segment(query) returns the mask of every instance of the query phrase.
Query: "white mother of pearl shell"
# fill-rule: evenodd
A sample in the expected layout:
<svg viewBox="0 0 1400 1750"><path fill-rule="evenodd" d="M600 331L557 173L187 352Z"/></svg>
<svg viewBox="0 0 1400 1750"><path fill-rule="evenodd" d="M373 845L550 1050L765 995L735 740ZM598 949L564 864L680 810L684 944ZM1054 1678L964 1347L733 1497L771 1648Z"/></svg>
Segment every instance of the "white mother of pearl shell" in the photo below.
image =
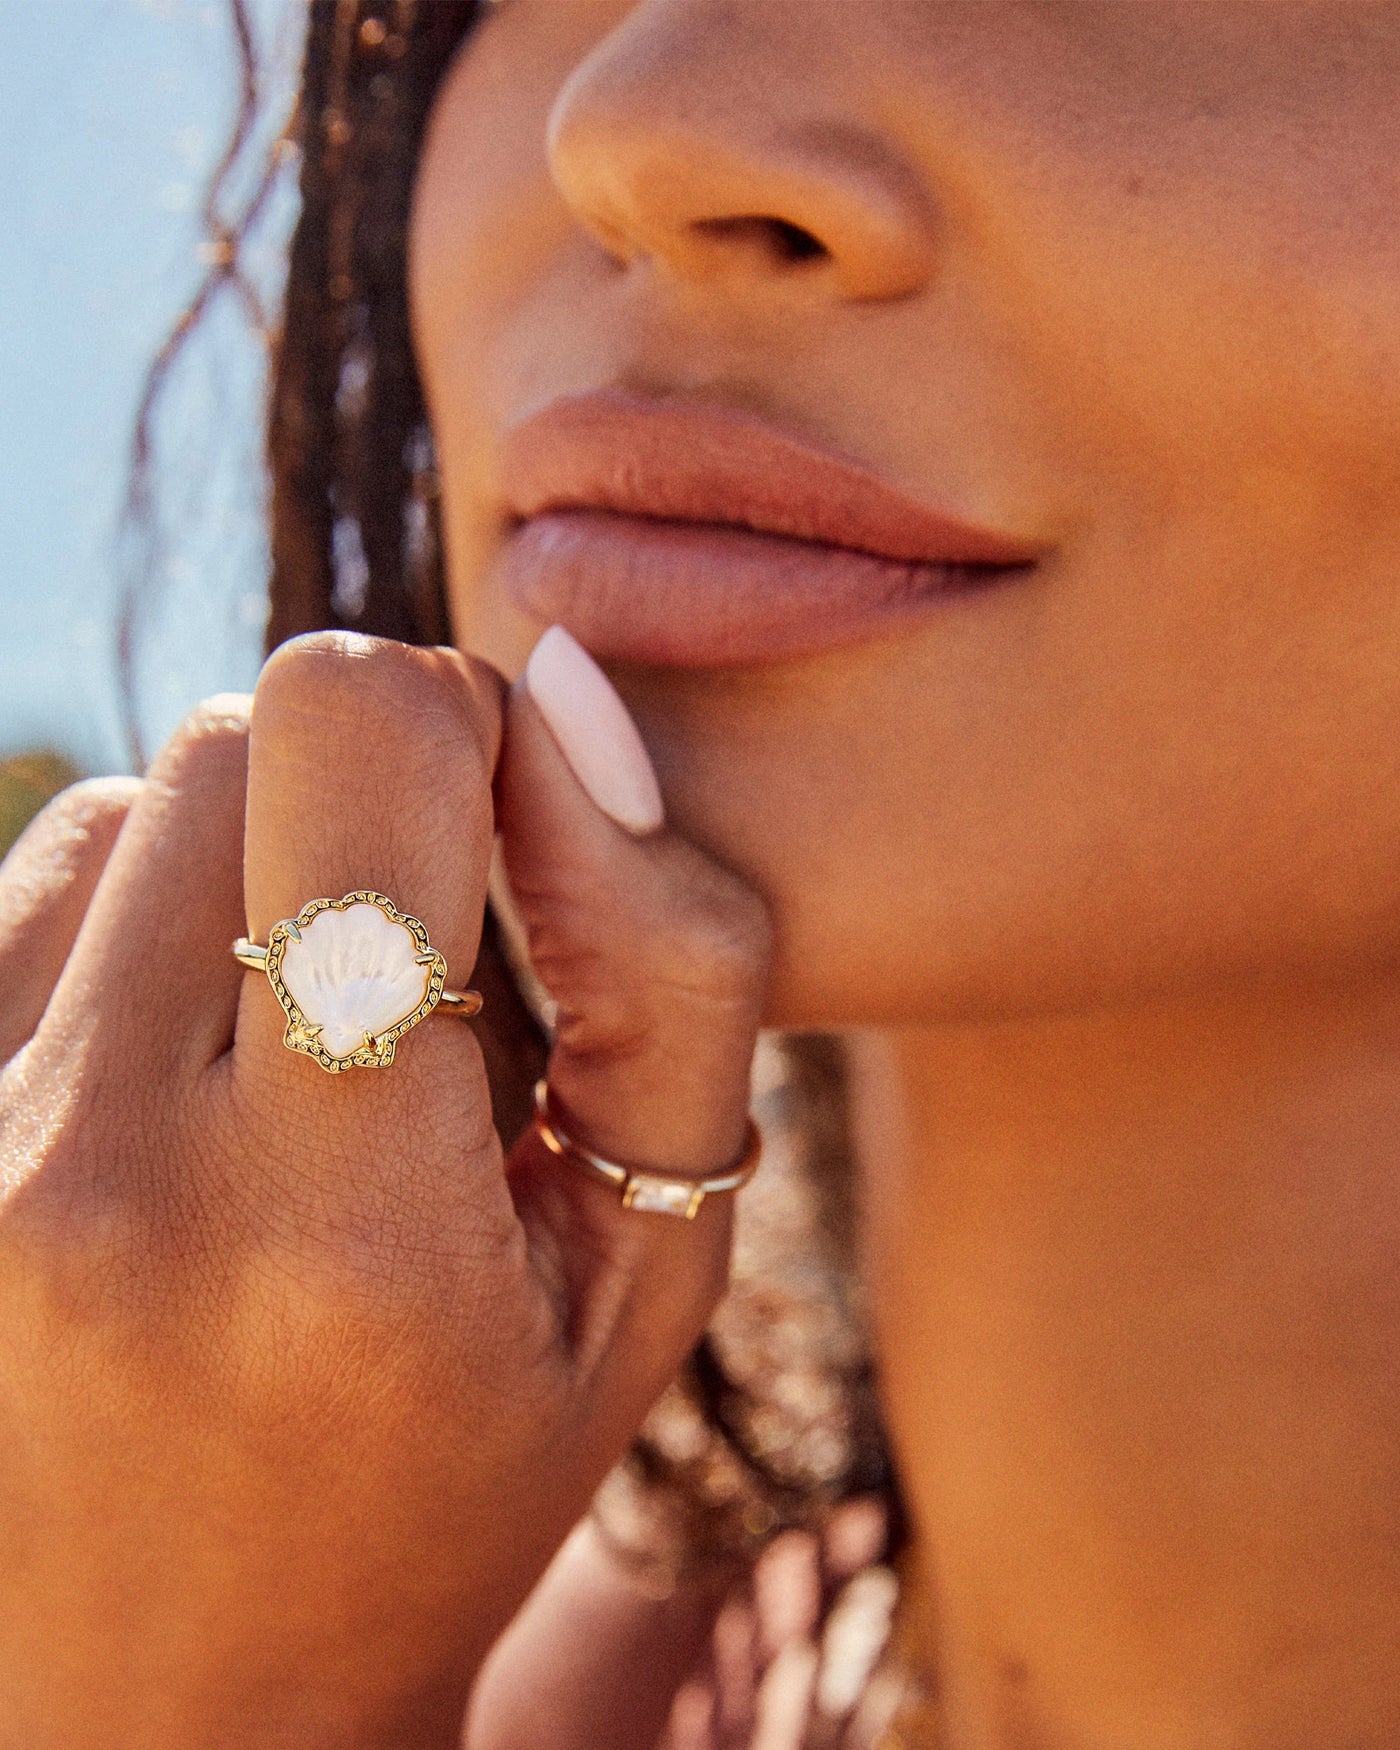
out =
<svg viewBox="0 0 1400 1750"><path fill-rule="evenodd" d="M324 909L300 928L300 941L290 937L284 945L280 970L282 981L309 1024L320 1027L319 1043L333 1056L345 1057L362 1047L366 1034L377 1036L416 1011L426 996L431 967L415 963L420 947L412 933L372 903L355 902L343 910Z"/></svg>

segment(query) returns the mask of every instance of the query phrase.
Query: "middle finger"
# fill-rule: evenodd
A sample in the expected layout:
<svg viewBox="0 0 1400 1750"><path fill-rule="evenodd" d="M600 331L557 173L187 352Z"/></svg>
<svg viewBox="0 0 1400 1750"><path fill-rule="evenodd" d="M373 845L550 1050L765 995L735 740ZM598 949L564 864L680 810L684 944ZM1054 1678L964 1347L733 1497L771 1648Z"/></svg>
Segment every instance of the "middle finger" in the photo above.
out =
<svg viewBox="0 0 1400 1750"><path fill-rule="evenodd" d="M431 944L447 958L448 986L464 987L478 947L494 824L490 783L500 738L501 682L494 672L450 650L417 648L356 635L320 633L285 644L267 663L253 699L244 866L249 935L265 944L270 927L317 898L337 900L352 890L375 890L425 925ZM479 1051L469 1028L439 1012L401 1039L386 1071L355 1068L329 1076L310 1057L284 1048L285 1017L266 977L247 975L240 1006L234 1064L240 1079L283 1110L290 1100L303 1116L341 1125L399 1115L405 1099L421 1114L423 1089L469 1091L476 1107L466 1118L482 1139L491 1126Z"/></svg>

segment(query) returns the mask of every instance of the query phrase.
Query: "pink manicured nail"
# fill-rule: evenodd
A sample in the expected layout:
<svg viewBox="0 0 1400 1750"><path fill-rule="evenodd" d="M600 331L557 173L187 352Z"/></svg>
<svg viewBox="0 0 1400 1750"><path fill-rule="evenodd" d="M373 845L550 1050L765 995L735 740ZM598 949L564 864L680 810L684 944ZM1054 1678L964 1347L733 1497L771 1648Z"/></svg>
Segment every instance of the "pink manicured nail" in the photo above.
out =
<svg viewBox="0 0 1400 1750"><path fill-rule="evenodd" d="M553 625L540 637L525 666L526 685L573 772L596 805L619 825L637 836L652 832L663 824L664 810L654 768L630 713L598 664L562 626Z"/></svg>

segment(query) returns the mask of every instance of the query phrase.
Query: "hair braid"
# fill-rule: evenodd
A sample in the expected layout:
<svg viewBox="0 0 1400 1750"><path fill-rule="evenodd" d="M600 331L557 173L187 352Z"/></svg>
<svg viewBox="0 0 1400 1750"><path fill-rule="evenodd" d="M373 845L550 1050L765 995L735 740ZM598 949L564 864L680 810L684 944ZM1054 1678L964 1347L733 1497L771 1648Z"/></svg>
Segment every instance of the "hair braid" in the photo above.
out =
<svg viewBox="0 0 1400 1750"><path fill-rule="evenodd" d="M270 647L299 631L335 624L414 642L445 637L436 483L431 440L410 342L404 264L414 168L429 105L448 60L476 17L474 0L388 0L311 0L299 125L302 209L291 247L283 329L276 348L268 432L273 481Z"/></svg>

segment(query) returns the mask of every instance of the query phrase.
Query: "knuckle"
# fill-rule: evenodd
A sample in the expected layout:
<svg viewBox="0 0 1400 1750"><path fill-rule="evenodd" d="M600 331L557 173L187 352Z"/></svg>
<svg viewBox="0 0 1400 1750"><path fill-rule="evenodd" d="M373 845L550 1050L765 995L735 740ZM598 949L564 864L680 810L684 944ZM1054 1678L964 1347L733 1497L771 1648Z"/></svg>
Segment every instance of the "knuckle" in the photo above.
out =
<svg viewBox="0 0 1400 1750"><path fill-rule="evenodd" d="M234 768L241 774L246 761L251 702L246 694L222 694L203 701L182 722L154 758L147 773L146 790L179 791L206 779L218 779Z"/></svg>
<svg viewBox="0 0 1400 1750"><path fill-rule="evenodd" d="M695 855L678 879L675 871L650 899L621 910L612 891L597 884L519 881L512 889L525 925L531 965L558 1005L556 1023L560 1039L574 1055L622 1061L646 1052L678 1027L703 1028L706 1039L727 1039L758 1025L773 959L774 930L762 897L734 874Z"/></svg>
<svg viewBox="0 0 1400 1750"><path fill-rule="evenodd" d="M347 633L313 632L286 641L269 657L260 674L253 697L253 734L260 743L283 744L307 734L322 741L328 731L343 729L351 735L375 732L373 683L377 678L381 694L387 690L384 672L393 659L379 652L384 641Z"/></svg>
<svg viewBox="0 0 1400 1750"><path fill-rule="evenodd" d="M724 871L710 865L697 876L671 914L672 924L664 939L664 953L658 963L658 973L673 987L715 1000L747 1001L760 992L766 980L773 952L773 930L768 911L757 892Z"/></svg>
<svg viewBox="0 0 1400 1750"><path fill-rule="evenodd" d="M59 871L69 871L90 850L109 845L133 804L145 788L143 780L131 776L83 779L58 793L32 818L1 865L7 878L24 885L33 870L52 876Z"/></svg>
<svg viewBox="0 0 1400 1750"><path fill-rule="evenodd" d="M100 823L113 816L123 816L145 787L141 778L122 776L81 779L57 794L47 805L43 812L55 818L85 826Z"/></svg>
<svg viewBox="0 0 1400 1750"><path fill-rule="evenodd" d="M439 764L444 757L468 762L486 776L494 769L500 742L504 680L486 665L441 647L419 647L351 632L323 631L301 635L279 646L265 664L253 698L258 736L295 735L309 730L323 744L328 733L360 748L369 742L398 749L421 762Z"/></svg>
<svg viewBox="0 0 1400 1750"><path fill-rule="evenodd" d="M747 997L765 985L774 952L774 932L768 908L756 891L727 871L697 857L679 881L672 875L656 892L625 907L619 906L615 891L596 882L579 882L553 870L516 875L512 890L527 930L531 960L547 986L574 989L595 986L656 985L700 995Z"/></svg>

